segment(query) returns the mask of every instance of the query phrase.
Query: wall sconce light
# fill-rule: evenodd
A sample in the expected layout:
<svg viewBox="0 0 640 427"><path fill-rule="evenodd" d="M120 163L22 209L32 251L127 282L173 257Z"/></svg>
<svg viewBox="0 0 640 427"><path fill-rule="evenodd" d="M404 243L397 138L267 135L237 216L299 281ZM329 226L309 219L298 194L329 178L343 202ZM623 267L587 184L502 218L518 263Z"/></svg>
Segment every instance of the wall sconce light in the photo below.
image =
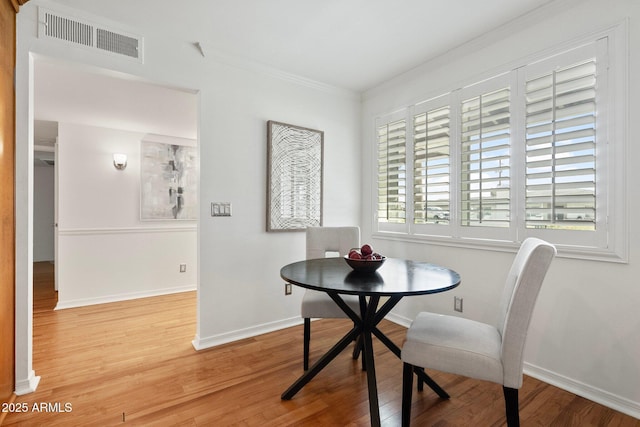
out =
<svg viewBox="0 0 640 427"><path fill-rule="evenodd" d="M113 154L113 163L116 169L120 170L124 170L126 168L127 164L127 155L125 154L124 154L117 153Z"/></svg>

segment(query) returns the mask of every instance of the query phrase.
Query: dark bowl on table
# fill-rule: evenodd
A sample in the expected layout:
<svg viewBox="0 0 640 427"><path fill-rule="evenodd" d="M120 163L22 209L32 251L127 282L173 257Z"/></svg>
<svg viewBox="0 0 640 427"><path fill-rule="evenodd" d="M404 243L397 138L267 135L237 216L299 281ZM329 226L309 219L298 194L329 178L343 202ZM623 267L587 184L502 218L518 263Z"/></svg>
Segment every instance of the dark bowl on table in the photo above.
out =
<svg viewBox="0 0 640 427"><path fill-rule="evenodd" d="M374 272L383 265L387 257L383 257L380 259L353 259L346 256L344 258L347 263L354 271L359 272Z"/></svg>

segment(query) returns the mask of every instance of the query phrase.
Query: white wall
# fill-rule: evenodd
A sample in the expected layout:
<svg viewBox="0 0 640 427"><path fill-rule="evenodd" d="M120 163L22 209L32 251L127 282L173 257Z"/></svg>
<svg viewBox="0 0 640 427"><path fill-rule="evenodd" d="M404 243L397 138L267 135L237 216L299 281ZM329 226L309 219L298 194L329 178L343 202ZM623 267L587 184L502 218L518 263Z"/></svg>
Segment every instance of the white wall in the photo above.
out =
<svg viewBox="0 0 640 427"><path fill-rule="evenodd" d="M210 53L204 58L191 41L168 39L162 29L145 35L145 64L86 51L36 37L38 0L33 0L21 8L18 21L17 88L17 139L23 143L17 155L17 190L26 196L16 201L21 220L16 225L18 237L25 239L17 244L17 286L23 290L17 294L17 353L22 362L16 365L17 387L26 393L38 384L31 366L29 264L32 259L32 248L26 243L30 237L29 213L33 206L29 194L32 182L28 151L32 142L32 95L52 87L35 88L31 85L33 57L40 55L103 68L172 87L193 89L198 92L199 106L200 186L200 218L198 226L198 329L193 345L199 348L300 322L299 306L302 293L297 290L287 297L278 271L283 264L304 258L304 234L300 232L266 233L266 121L274 120L322 130L325 134L324 224L328 225L357 224L360 217L360 98L355 94L229 58L221 59ZM233 203L233 217L210 217L210 203L215 201ZM107 124L102 125L113 129L134 130L126 124ZM71 122L86 124L87 111L83 111ZM62 95L73 98L76 94Z"/></svg>
<svg viewBox="0 0 640 427"><path fill-rule="evenodd" d="M300 300L303 292L295 289L292 296L285 296L283 282L279 276L279 269L287 263L304 258L304 232L266 232L266 122L271 119L324 131L324 225L356 225L359 217L359 100L350 94L319 89L227 66L219 66L201 93L201 168L200 275L200 318L198 334L193 344L199 348L266 331L300 322ZM210 218L207 202L226 201L233 203L233 217Z"/></svg>
<svg viewBox="0 0 640 427"><path fill-rule="evenodd" d="M34 214L33 221L34 243L33 254L34 262L47 261L54 261L54 255L54 167L48 166L39 166L34 168Z"/></svg>
<svg viewBox="0 0 640 427"><path fill-rule="evenodd" d="M631 118L639 117L640 82L635 78L640 72L640 3L633 0L563 2L454 51L366 93L363 97L363 240L372 240L378 251L387 255L427 260L446 265L461 273L463 282L454 292L420 298L405 299L394 312L398 319L408 321L424 309L453 315L453 295L464 296L464 316L487 322L493 322L502 283L514 254L376 239L372 238L372 185L374 149L374 117L434 96L476 76L488 76L497 67L629 20L629 93ZM640 317L637 313L640 305L640 230L632 213L629 228L629 264L621 264L555 258L540 295L531 325L525 357L527 373L640 418ZM627 196L629 212L640 212L640 204L634 184L640 180L640 170L633 162L640 157L640 146L633 141L640 130L638 120L630 120L628 133Z"/></svg>

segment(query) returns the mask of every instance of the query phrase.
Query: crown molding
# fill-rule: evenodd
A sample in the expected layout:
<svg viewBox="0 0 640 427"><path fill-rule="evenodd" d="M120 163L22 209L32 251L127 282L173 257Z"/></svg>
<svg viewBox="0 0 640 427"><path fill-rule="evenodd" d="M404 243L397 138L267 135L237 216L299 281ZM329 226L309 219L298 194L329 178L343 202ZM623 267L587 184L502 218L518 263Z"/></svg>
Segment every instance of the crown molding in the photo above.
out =
<svg viewBox="0 0 640 427"><path fill-rule="evenodd" d="M201 52L206 52L206 57L229 66L264 75L323 92L345 97L359 100L361 95L359 92L329 84L291 73L282 70L265 64L260 62L240 57L223 51L203 42L197 42L198 54L204 56Z"/></svg>

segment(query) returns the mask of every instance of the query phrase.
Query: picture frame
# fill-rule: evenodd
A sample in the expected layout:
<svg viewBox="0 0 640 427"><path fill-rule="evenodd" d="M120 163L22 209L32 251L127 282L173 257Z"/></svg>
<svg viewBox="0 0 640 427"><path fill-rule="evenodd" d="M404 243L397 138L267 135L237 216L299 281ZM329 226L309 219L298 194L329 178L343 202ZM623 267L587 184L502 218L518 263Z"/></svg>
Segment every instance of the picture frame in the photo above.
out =
<svg viewBox="0 0 640 427"><path fill-rule="evenodd" d="M140 175L141 179L140 196L140 217L141 221L156 220L198 220L198 152L196 146L184 145L192 141L187 140L164 142L172 138L162 138L162 142L156 139L142 139L141 144L141 156Z"/></svg>
<svg viewBox="0 0 640 427"><path fill-rule="evenodd" d="M324 131L269 120L267 124L267 231L287 231L304 230L309 226L322 226L323 196L323 175Z"/></svg>

